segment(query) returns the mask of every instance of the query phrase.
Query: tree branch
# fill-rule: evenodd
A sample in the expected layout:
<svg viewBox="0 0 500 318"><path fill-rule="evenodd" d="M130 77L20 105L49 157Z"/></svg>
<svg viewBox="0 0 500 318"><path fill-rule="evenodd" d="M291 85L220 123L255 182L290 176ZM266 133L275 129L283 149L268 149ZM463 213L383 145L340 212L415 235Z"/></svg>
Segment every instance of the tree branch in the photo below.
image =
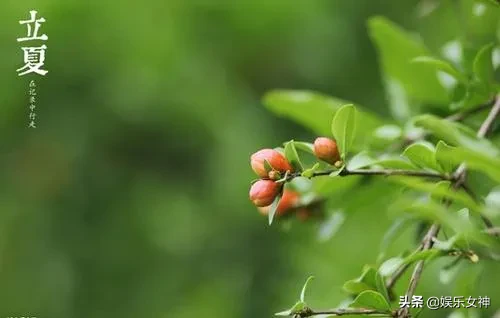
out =
<svg viewBox="0 0 500 318"><path fill-rule="evenodd" d="M410 176L423 177L434 178L453 181L454 177L443 174L427 171L410 170L398 169L360 169L352 170L344 169L338 173L339 176L360 175L371 175L394 176ZM315 172L311 177L325 176L338 171L339 170L329 170L325 171ZM292 179L301 175L300 173L293 173L288 176L287 181Z"/></svg>
<svg viewBox="0 0 500 318"><path fill-rule="evenodd" d="M372 309L358 308L341 308L325 310L314 310L307 307L299 311L292 313L292 317L301 318L310 317L318 315L330 315L334 316L355 315L367 315L383 317L395 317L396 311L385 311Z"/></svg>

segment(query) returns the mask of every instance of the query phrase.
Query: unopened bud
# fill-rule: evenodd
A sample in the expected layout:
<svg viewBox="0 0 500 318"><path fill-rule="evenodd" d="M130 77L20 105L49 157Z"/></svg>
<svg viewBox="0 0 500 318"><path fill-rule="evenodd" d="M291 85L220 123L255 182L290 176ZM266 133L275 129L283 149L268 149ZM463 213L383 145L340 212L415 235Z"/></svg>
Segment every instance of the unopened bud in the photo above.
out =
<svg viewBox="0 0 500 318"><path fill-rule="evenodd" d="M317 158L326 162L333 165L340 160L340 157L336 142L330 138L322 137L317 137L314 143L314 153Z"/></svg>
<svg viewBox="0 0 500 318"><path fill-rule="evenodd" d="M295 191L287 189L284 190L284 191L281 199L276 210L276 216L281 216L286 214L293 209L296 208L299 200L299 193ZM258 209L261 214L265 215L269 214L270 206L265 206L263 207L259 207Z"/></svg>
<svg viewBox="0 0 500 318"><path fill-rule="evenodd" d="M271 204L279 193L281 185L273 181L269 180L259 180L252 185L250 189L249 196L250 199L256 206L261 207L267 206Z"/></svg>
<svg viewBox="0 0 500 318"><path fill-rule="evenodd" d="M267 161L271 167L273 169L279 172L293 171L291 165L283 155L277 151L272 149L262 149L255 153L251 157L251 166L255 173L262 178L267 178L269 171L267 171L265 165L265 161Z"/></svg>

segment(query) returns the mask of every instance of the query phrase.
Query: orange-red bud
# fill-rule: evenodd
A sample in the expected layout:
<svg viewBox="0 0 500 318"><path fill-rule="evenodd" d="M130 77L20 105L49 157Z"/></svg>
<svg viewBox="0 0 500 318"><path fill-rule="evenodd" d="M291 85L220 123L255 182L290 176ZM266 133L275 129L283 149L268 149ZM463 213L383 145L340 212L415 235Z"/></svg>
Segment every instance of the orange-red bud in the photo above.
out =
<svg viewBox="0 0 500 318"><path fill-rule="evenodd" d="M272 149L262 149L255 153L251 157L251 166L255 173L262 178L268 178L268 173L265 168L264 161L266 160L274 170L281 172L292 171L291 165L283 155L277 151Z"/></svg>
<svg viewBox="0 0 500 318"><path fill-rule="evenodd" d="M283 193L283 195L280 201L276 210L276 216L280 216L285 214L296 207L298 203L299 199L299 195L300 194L295 191L287 189L285 189ZM265 206L263 207L259 207L258 209L261 214L265 215L269 214L270 206Z"/></svg>
<svg viewBox="0 0 500 318"><path fill-rule="evenodd" d="M269 180L259 180L252 185L250 189L249 196L250 200L258 207L262 207L270 205L278 194L280 190L281 185L273 181Z"/></svg>
<svg viewBox="0 0 500 318"><path fill-rule="evenodd" d="M314 143L314 153L317 158L326 162L333 165L340 160L340 157L336 142L330 138L322 137L317 137Z"/></svg>

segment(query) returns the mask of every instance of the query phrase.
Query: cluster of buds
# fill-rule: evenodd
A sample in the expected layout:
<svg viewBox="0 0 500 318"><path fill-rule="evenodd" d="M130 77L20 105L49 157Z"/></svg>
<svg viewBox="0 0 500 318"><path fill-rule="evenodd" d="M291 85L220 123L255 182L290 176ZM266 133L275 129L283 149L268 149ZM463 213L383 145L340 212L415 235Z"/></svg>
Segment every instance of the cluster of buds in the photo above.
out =
<svg viewBox="0 0 500 318"><path fill-rule="evenodd" d="M300 194L294 190L288 189L283 189L283 184L277 181L287 173L293 173L293 168L283 154L273 149L262 149L251 156L251 166L254 171L261 179L255 182L251 187L249 195L250 199L258 208L259 212L263 215L268 215L271 205L277 196L282 192L282 196L276 208L276 217L282 217L296 211L297 217L301 220L306 220L310 214L306 207L299 207Z"/></svg>
<svg viewBox="0 0 500 318"><path fill-rule="evenodd" d="M252 184L249 194L249 198L259 210L261 214L266 215L269 213L270 207L278 195L282 192L282 197L276 209L276 216L283 216L291 211L296 211L299 219L307 219L310 214L307 208L299 206L299 193L290 189L283 190L283 183L277 180L293 172L293 168L285 156L276 150L272 149L262 149L252 155L250 161L253 171L258 175L260 179ZM337 144L334 140L324 137L318 137L314 142L314 155L321 160L335 166L340 167L342 164Z"/></svg>
<svg viewBox="0 0 500 318"><path fill-rule="evenodd" d="M250 199L257 207L265 207L271 205L282 189L282 184L276 182L284 173L294 171L286 158L278 151L271 149L263 149L251 155L251 166L254 171L261 179L254 183L251 188L249 193Z"/></svg>

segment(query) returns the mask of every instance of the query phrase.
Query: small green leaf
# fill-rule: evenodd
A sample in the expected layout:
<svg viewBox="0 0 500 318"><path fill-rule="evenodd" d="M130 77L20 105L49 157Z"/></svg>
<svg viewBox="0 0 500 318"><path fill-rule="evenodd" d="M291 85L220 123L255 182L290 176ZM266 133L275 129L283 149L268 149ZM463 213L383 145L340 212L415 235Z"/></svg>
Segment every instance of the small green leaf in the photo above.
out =
<svg viewBox="0 0 500 318"><path fill-rule="evenodd" d="M418 166L424 168L428 168L439 171L440 170L436 162L435 157L435 150L430 146L426 144L422 143L414 143L406 148L403 153L408 159Z"/></svg>
<svg viewBox="0 0 500 318"><path fill-rule="evenodd" d="M280 193L274 200L270 207L270 209L268 215L269 225L271 225L273 221L276 211L282 196L282 193Z"/></svg>
<svg viewBox="0 0 500 318"><path fill-rule="evenodd" d="M453 149L453 147L448 146L445 142L440 140L436 146L435 157L436 162L438 163L444 172L449 173L453 173L457 165L442 156L443 152L445 152L450 149Z"/></svg>
<svg viewBox="0 0 500 318"><path fill-rule="evenodd" d="M295 148L299 150L304 151L313 155L314 155L314 145L311 143L306 142L294 141Z"/></svg>
<svg viewBox="0 0 500 318"><path fill-rule="evenodd" d="M300 301L298 301L293 307L287 310L273 314L276 316L291 316L295 313L302 310L306 307L306 304L304 302Z"/></svg>
<svg viewBox="0 0 500 318"><path fill-rule="evenodd" d="M336 177L341 174L341 173L345 168L345 163L343 166L334 171L329 174L329 177Z"/></svg>
<svg viewBox="0 0 500 318"><path fill-rule="evenodd" d="M423 250L408 256L408 257L404 259L404 264L410 264L417 261L424 260L429 261L435 258L440 255L444 255L444 252L436 249L431 249L429 250Z"/></svg>
<svg viewBox="0 0 500 318"><path fill-rule="evenodd" d="M383 156L379 158L378 158L375 164L384 168L400 169L413 170L418 170L418 168L409 161L403 158L394 156Z"/></svg>
<svg viewBox="0 0 500 318"><path fill-rule="evenodd" d="M489 87L493 80L494 72L493 66L492 55L494 47L494 43L492 43L482 47L474 58L473 67L474 72L478 79Z"/></svg>
<svg viewBox="0 0 500 318"><path fill-rule="evenodd" d="M309 283L310 283L310 281L314 279L314 276L309 276L311 277L308 277L304 285L303 286L300 296L300 300L301 302L305 302L305 293Z"/></svg>
<svg viewBox="0 0 500 318"><path fill-rule="evenodd" d="M387 301L382 294L371 290L368 290L361 292L351 304L350 307L357 308L364 308L380 310L385 311L390 311L391 309L390 305Z"/></svg>
<svg viewBox="0 0 500 318"><path fill-rule="evenodd" d="M363 291L372 289L374 288L370 286L363 282L356 280L350 280L346 282L345 282L343 286L343 289L347 292L354 295L361 293Z"/></svg>
<svg viewBox="0 0 500 318"><path fill-rule="evenodd" d="M415 63L429 65L433 67L437 70L442 71L452 76L457 80L463 83L467 83L467 78L461 73L457 69L447 62L433 57L427 56L420 56L415 58L410 62Z"/></svg>
<svg viewBox="0 0 500 318"><path fill-rule="evenodd" d="M356 112L355 107L351 104L345 105L338 110L335 115L332 122L332 133L338 144L341 154L341 158L345 161L346 156L349 151L354 139L355 131Z"/></svg>
<svg viewBox="0 0 500 318"><path fill-rule="evenodd" d="M303 171L303 167L297 152L294 141L292 140L285 144L285 156L290 163L294 169L295 171L299 171L299 172Z"/></svg>
<svg viewBox="0 0 500 318"><path fill-rule="evenodd" d="M301 176L308 178L311 178L320 166L320 164L319 163L315 163L312 168L306 169L301 173Z"/></svg>
<svg viewBox="0 0 500 318"><path fill-rule="evenodd" d="M349 293L354 294L358 294L366 290L377 290L377 271L372 267L367 267L363 272L361 276L356 279L350 280L343 285L343 289Z"/></svg>
<svg viewBox="0 0 500 318"><path fill-rule="evenodd" d="M386 286L385 281L381 274L378 271L376 274L376 283L377 291L384 296L385 300L389 303L390 303L390 299L388 291Z"/></svg>
<svg viewBox="0 0 500 318"><path fill-rule="evenodd" d="M389 276L393 274L404 262L404 259L400 257L395 257L387 260L383 263L381 265L379 269L380 274L383 276Z"/></svg>
<svg viewBox="0 0 500 318"><path fill-rule="evenodd" d="M431 198L438 201L448 199L450 198L446 196L446 193L450 190L452 186L450 181L446 180L442 180L438 182L435 185L434 191L431 192Z"/></svg>
<svg viewBox="0 0 500 318"><path fill-rule="evenodd" d="M357 154L348 161L347 165L347 169L350 170L354 170L369 166L374 164L378 161L377 160L369 156L367 152L365 151L364 151Z"/></svg>

